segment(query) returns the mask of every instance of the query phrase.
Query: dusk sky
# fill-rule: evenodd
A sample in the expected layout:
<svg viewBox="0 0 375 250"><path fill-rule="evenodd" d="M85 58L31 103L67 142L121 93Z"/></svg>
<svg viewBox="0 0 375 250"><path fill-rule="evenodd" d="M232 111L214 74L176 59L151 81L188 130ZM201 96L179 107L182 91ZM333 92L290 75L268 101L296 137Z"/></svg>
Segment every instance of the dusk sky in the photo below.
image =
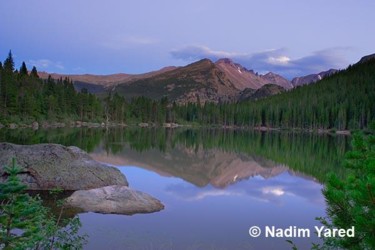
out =
<svg viewBox="0 0 375 250"><path fill-rule="evenodd" d="M264 0L260 1L238 0L229 1L221 0L197 0L183 1L169 0L151 1L141 0L133 1L111 0L104 1L90 0L67 0L63 1L37 0L25 1L14 0L0 2L0 49L0 57L3 62L11 48L18 68L23 60L30 67L35 65L39 71L75 74L90 73L94 74L129 73L141 73L159 69L169 65L181 66L203 58L215 59L228 57L248 68L261 73L272 71L289 78L318 72L332 68L343 68L358 61L364 55L375 53L375 36L372 30L375 23L375 0L318 0L312 1L290 0Z"/></svg>

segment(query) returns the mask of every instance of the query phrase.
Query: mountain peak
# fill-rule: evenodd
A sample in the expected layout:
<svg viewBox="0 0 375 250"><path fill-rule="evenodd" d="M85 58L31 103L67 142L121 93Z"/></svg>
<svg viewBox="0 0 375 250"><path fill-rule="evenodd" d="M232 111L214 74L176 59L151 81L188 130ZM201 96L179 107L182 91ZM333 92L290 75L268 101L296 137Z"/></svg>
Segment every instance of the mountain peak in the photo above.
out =
<svg viewBox="0 0 375 250"><path fill-rule="evenodd" d="M274 77L278 76L278 75L272 72L269 72L264 75L266 77Z"/></svg>
<svg viewBox="0 0 375 250"><path fill-rule="evenodd" d="M214 63L217 64L223 63L226 64L234 64L233 60L229 58L222 58L218 60Z"/></svg>
<svg viewBox="0 0 375 250"><path fill-rule="evenodd" d="M268 73L260 77L263 79L268 83L276 84L277 85L281 86L286 89L290 89L293 87L291 83L286 79L279 75L272 72L268 72Z"/></svg>
<svg viewBox="0 0 375 250"><path fill-rule="evenodd" d="M206 58L204 58L202 59L197 61L190 64L190 65L195 64L206 63L213 64L213 63L210 59Z"/></svg>

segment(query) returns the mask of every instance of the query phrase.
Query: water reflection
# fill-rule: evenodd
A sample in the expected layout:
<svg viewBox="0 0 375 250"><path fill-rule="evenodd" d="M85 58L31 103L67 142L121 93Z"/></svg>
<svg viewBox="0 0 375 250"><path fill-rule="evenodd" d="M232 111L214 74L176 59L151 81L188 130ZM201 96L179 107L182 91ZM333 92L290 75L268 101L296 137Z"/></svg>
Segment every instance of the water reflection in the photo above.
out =
<svg viewBox="0 0 375 250"><path fill-rule="evenodd" d="M161 175L178 177L199 187L204 187L210 184L217 188L224 188L231 184L244 179L247 179L252 176L261 176L265 178L269 178L280 174L288 169L288 168L261 157L253 157L238 153L226 152L221 150L213 149L193 151L187 147L177 146L167 152L163 152L156 150L151 150L140 152L127 148L120 152L118 152L114 155L105 153L91 153L94 159L116 165L132 165L153 171Z"/></svg>
<svg viewBox="0 0 375 250"><path fill-rule="evenodd" d="M312 134L277 132L266 132L239 130L207 129L181 129L131 128L106 130L99 128L74 128L70 129L56 129L32 131L27 129L17 130L0 129L0 141L4 141L25 144L44 143L49 142L77 146L91 153L99 160L119 165L137 165L167 175L178 176L198 186L204 186L211 184L217 187L224 187L233 182L233 178L238 179L259 174L265 177L275 175L275 172L284 172L276 166L285 165L292 170L323 182L327 172L333 171L340 175L345 175L345 171L340 165L344 154L349 148L350 137L342 136L335 136ZM250 171L245 173L241 171Z"/></svg>
<svg viewBox="0 0 375 250"><path fill-rule="evenodd" d="M269 225L273 225L277 227L286 227L293 225L304 228L312 228L318 224L314 217L324 215L324 201L320 191L321 185L313 181L294 175L287 171L274 177L266 179L260 176L255 176L248 180L244 180L233 183L224 189L215 187L210 184L204 187L198 187L179 178L168 176L162 176L157 173L137 167L124 166L119 169L127 175L133 188L140 189L162 200L166 207L162 212L148 215L123 216L111 215L99 215L90 213L80 215L83 225L83 230L91 236L87 249L102 249L110 247L112 249L290 249L284 238L250 238L247 232L250 226L255 225L262 227ZM311 246L311 242L319 242L316 236L312 234L312 238L302 239L292 239L302 249L307 249Z"/></svg>
<svg viewBox="0 0 375 250"><path fill-rule="evenodd" d="M194 201L204 199L213 196L247 196L258 201L282 204L286 196L295 197L299 197L309 202L321 205L324 205L324 200L320 192L322 185L291 175L288 171L272 178L266 179L260 176L256 176L251 179L251 181L240 181L234 185L230 186L225 189L218 189L210 185L199 189L192 185L186 183L172 184L166 187L166 192L187 201Z"/></svg>
<svg viewBox="0 0 375 250"><path fill-rule="evenodd" d="M205 129L126 129L107 130L95 129L75 129L49 130L29 133L25 132L0 130L0 141L28 144L32 143L49 142L78 146L88 151L96 160L119 166L130 182L130 186L148 193L165 203L165 210L154 214L129 216L113 215L103 215L91 213L79 214L83 225L82 231L88 233L90 240L85 249L256 249L291 249L284 239L250 238L248 234L249 227L255 225L262 227L266 226L312 228L319 223L314 218L325 214L325 205L321 190L326 175L330 170L345 176L345 170L340 166L344 153L348 150L350 138L315 134L271 133L237 130ZM312 238L292 239L302 249L307 249L318 239L312 234Z"/></svg>

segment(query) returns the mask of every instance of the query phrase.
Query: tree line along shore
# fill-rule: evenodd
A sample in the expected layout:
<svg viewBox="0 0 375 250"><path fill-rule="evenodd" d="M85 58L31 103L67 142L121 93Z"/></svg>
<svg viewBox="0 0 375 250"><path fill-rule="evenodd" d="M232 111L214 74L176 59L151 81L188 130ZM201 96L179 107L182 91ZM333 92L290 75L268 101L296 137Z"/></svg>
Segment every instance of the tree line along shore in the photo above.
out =
<svg viewBox="0 0 375 250"><path fill-rule="evenodd" d="M40 127L87 126L95 127L108 126L138 125L142 127L157 126L174 127L178 125L224 127L235 128L253 128L262 130L277 129L282 129L325 132L330 131L347 134L351 130L366 130L375 120L375 59L353 65L316 83L299 87L276 95L253 101L213 103L207 102L203 104L195 103L177 104L168 100L168 96L155 100L141 96L133 97L129 102L122 96L115 92L110 91L104 96L97 96L84 89L79 92L75 90L73 82L68 78L54 80L51 76L40 80L36 67L29 71L24 62L19 69L15 69L12 53L10 51L8 56L0 66L0 123L0 127Z"/></svg>

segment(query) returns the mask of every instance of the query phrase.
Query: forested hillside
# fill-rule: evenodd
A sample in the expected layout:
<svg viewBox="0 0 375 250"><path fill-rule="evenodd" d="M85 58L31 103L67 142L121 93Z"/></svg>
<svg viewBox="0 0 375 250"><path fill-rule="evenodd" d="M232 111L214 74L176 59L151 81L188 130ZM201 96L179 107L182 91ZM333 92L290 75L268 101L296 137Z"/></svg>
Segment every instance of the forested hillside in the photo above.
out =
<svg viewBox="0 0 375 250"><path fill-rule="evenodd" d="M242 126L260 126L290 128L333 129L345 130L348 129L360 129L367 128L370 123L375 121L375 58L349 67L314 84L302 86L280 94L256 101L252 101L228 104L207 104L202 107L191 104L176 108L177 116L189 122L197 122L205 124L218 124Z"/></svg>

